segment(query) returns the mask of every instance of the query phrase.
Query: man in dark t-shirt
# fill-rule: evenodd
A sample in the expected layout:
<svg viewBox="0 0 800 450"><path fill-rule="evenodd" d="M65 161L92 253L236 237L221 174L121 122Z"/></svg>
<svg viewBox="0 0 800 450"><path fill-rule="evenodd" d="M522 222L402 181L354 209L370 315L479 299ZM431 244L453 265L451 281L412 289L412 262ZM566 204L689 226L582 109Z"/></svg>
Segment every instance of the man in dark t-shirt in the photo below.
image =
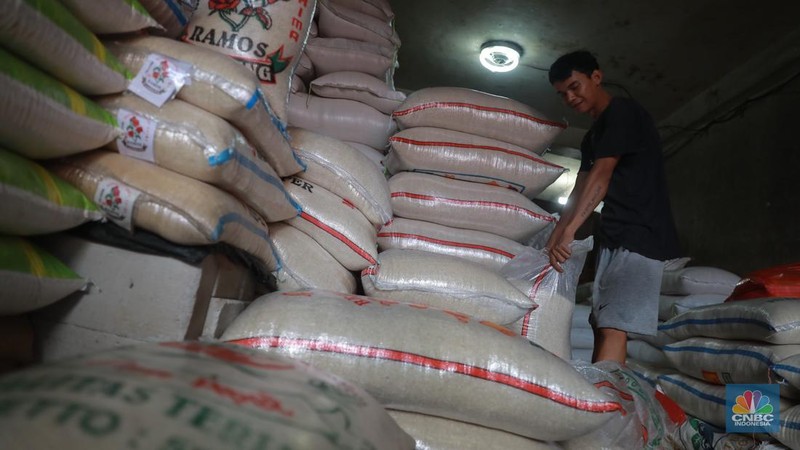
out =
<svg viewBox="0 0 800 450"><path fill-rule="evenodd" d="M596 273L592 293L592 313L590 319L595 335L593 361L614 360L624 364L626 355L627 333L656 334L658 303L664 260L678 257L680 251L668 196L660 138L653 120L647 111L632 99L612 96L602 85L603 75L596 60L588 51L578 51L560 57L550 68L550 81L567 105L578 112L590 115L595 120L581 143L581 166L565 209L546 246L552 265L560 271L563 262L571 256L570 246L578 229L600 203L604 202L596 237L599 247Z"/></svg>

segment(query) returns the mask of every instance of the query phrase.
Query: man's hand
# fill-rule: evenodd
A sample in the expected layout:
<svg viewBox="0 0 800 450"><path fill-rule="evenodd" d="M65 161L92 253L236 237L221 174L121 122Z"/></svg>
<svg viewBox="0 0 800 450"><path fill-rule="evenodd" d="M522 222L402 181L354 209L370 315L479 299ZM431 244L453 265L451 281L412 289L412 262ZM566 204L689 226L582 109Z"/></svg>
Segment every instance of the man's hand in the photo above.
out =
<svg viewBox="0 0 800 450"><path fill-rule="evenodd" d="M556 239L551 239L546 247L550 262L551 265L559 272L563 272L562 264L572 255L570 244L574 241L574 233L569 232L565 231L556 236Z"/></svg>

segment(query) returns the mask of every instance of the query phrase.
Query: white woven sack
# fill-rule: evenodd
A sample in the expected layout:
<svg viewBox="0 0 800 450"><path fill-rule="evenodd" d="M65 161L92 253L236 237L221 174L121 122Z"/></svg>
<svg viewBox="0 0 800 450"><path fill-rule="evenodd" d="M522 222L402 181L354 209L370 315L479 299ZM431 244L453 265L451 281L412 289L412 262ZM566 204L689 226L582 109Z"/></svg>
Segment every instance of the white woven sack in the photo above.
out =
<svg viewBox="0 0 800 450"><path fill-rule="evenodd" d="M391 149L384 163L391 174L403 171L414 171L441 175L461 180L493 185L515 190L532 199L554 182L564 173L565 168L549 162L529 150L494 139L441 128L423 127L415 127L401 131L390 138Z"/></svg>
<svg viewBox="0 0 800 450"><path fill-rule="evenodd" d="M0 145L31 159L42 159L59 157L101 147L121 134L114 117L95 103L64 84L18 58L0 47L0 134Z"/></svg>
<svg viewBox="0 0 800 450"><path fill-rule="evenodd" d="M688 375L716 384L763 384L771 382L770 367L779 361L800 353L800 345L776 345L750 342L697 337L680 341L663 347L663 352L675 368Z"/></svg>
<svg viewBox="0 0 800 450"><path fill-rule="evenodd" d="M313 81L316 77L315 70L313 63L306 52L301 54L301 55L294 73L294 77L298 77L307 85Z"/></svg>
<svg viewBox="0 0 800 450"><path fill-rule="evenodd" d="M361 279L365 294L372 296L426 305L450 310L469 315L479 319L501 324L512 323L537 306L535 302L527 297L510 283L497 273L473 263L449 256L420 251L395 249L379 253L377 264L362 271Z"/></svg>
<svg viewBox="0 0 800 450"><path fill-rule="evenodd" d="M406 100L393 114L401 129L424 126L442 128L469 133L507 142L540 154L544 151L561 131L566 128L565 124L549 120L541 113L527 105L511 99L465 88L451 87L432 87L421 89L410 94Z"/></svg>
<svg viewBox="0 0 800 450"><path fill-rule="evenodd" d="M795 389L800 389L800 354L797 354L786 357L786 358L775 361L771 367L771 370L779 377Z"/></svg>
<svg viewBox="0 0 800 450"><path fill-rule="evenodd" d="M226 121L206 111L184 101L175 99L166 103L160 108L135 95L126 94L100 99L100 104L115 115L126 134L106 146L111 150L118 151L128 156L148 161L170 170L216 186L232 194L246 203L269 222L285 220L297 216L300 208L294 204L283 187L283 183L270 165L261 159L256 151L236 129ZM146 123L151 123L154 129L145 131Z"/></svg>
<svg viewBox="0 0 800 450"><path fill-rule="evenodd" d="M512 190L420 173L403 172L390 177L389 182L392 199L392 209L395 216L426 221L452 227L489 232L520 242L525 241L554 221L552 216L523 195Z"/></svg>
<svg viewBox="0 0 800 450"><path fill-rule="evenodd" d="M349 141L343 141L348 145L354 148L364 155L367 156L370 161L373 162L378 169L383 175L386 180L386 174L383 166L382 161L384 157L384 153L379 150L360 143Z"/></svg>
<svg viewBox="0 0 800 450"><path fill-rule="evenodd" d="M93 32L99 34L113 34L133 32L153 27L162 28L149 14L137 0L108 0L101 2L94 0L61 0L64 5L84 24Z"/></svg>
<svg viewBox="0 0 800 450"><path fill-rule="evenodd" d="M593 247L594 240L591 236L583 240L573 241L570 245L572 255L563 265L563 272L559 272L554 269L546 252L532 248L526 248L502 268L500 273L521 290L539 306L535 309L530 310L518 321L508 327L535 343L564 359L570 359L570 332L575 300L576 287L587 255Z"/></svg>
<svg viewBox="0 0 800 450"><path fill-rule="evenodd" d="M394 16L389 0L328 0L329 4L338 5L378 18L386 22L391 22Z"/></svg>
<svg viewBox="0 0 800 450"><path fill-rule="evenodd" d="M752 300L728 302L689 310L660 325L659 328L677 340L681 340L696 336L702 336L729 339L754 340L775 344L800 344L800 301L792 298L766 298Z"/></svg>
<svg viewBox="0 0 800 450"><path fill-rule="evenodd" d="M659 367L630 358L626 358L626 366L638 376L650 384L651 386L656 387L659 377L663 375L670 375L677 374L680 372L673 368L669 368Z"/></svg>
<svg viewBox="0 0 800 450"><path fill-rule="evenodd" d="M544 450L561 448L554 443L541 442L503 431L464 422L423 414L392 410L388 410L389 415L396 421L399 426L416 440L417 449L454 450L483 450L492 449L515 450Z"/></svg>
<svg viewBox="0 0 800 450"><path fill-rule="evenodd" d="M94 448L209 448L222 449L245 448L298 448L329 450L348 448L398 450L414 450L414 440L401 429L375 399L355 385L338 377L291 359L220 343L186 342L165 342L121 347L60 362L41 365L0 376L2 404L37 405L44 395L52 409L50 414L6 414L0 421L0 448L33 449L55 448L70 450ZM55 414L66 414L62 423L54 422ZM109 389L102 392L94 389L102 385Z"/></svg>
<svg viewBox="0 0 800 450"><path fill-rule="evenodd" d="M376 262L377 254L376 231L374 227L353 205L327 190L297 177L286 178L284 184L289 194L302 209L301 215L285 222L302 231L316 241L348 270L361 270Z"/></svg>
<svg viewBox="0 0 800 450"><path fill-rule="evenodd" d="M662 347L676 342L676 340L662 330L658 330L655 335L647 335L635 333L628 333L629 340L630 339L640 340L658 348L662 348Z"/></svg>
<svg viewBox="0 0 800 450"><path fill-rule="evenodd" d="M290 80L305 45L316 5L316 0L290 1L268 1L231 2L199 1L195 10L181 37L182 41L218 52L232 58L253 72L257 77L268 103L283 124L288 121L287 105L289 94Z"/></svg>
<svg viewBox="0 0 800 450"><path fill-rule="evenodd" d="M354 100L325 98L301 93L290 94L289 109L289 122L291 126L308 129L344 141L352 141L361 143L377 149L383 149L388 146L389 138L396 130L396 125L391 116L383 113L368 105Z"/></svg>
<svg viewBox="0 0 800 450"><path fill-rule="evenodd" d="M129 74L116 58L109 54L97 37L66 8L59 2L34 2L23 0L5 0L3 4L3 13L0 17L0 39L5 47L77 91L87 95L98 95L122 92L127 86Z"/></svg>
<svg viewBox="0 0 800 450"><path fill-rule="evenodd" d="M591 306L586 304L576 304L573 313L571 326L573 329L578 328L591 328L591 325L589 323L589 317L591 313Z"/></svg>
<svg viewBox="0 0 800 450"><path fill-rule="evenodd" d="M378 246L381 251L393 249L419 250L456 257L479 264L489 269L498 271L516 255L523 251L525 247L517 242L491 233L479 231L454 228L429 222L396 217L383 226L378 233Z"/></svg>
<svg viewBox="0 0 800 450"><path fill-rule="evenodd" d="M174 39L179 37L188 23L194 12L190 2L184 2L180 0L138 0L149 13L164 29L163 31L157 30L150 31L151 33L168 37Z"/></svg>
<svg viewBox="0 0 800 450"><path fill-rule="evenodd" d="M590 328L572 328L570 331L570 339L571 349L594 349L594 331Z"/></svg>
<svg viewBox="0 0 800 450"><path fill-rule="evenodd" d="M708 294L715 294L727 296L731 294L736 285L741 279L739 276L723 269L714 267L698 266L693 266L674 271L665 271L662 278L661 293L675 295Z"/></svg>
<svg viewBox="0 0 800 450"><path fill-rule="evenodd" d="M133 72L137 74L150 54L162 55L191 65L189 76L191 81L182 87L177 94L178 98L206 110L228 121L240 130L247 139L282 178L303 170L302 166L296 159L276 117L263 97L257 77L249 70L231 58L208 49L161 37L147 36L122 41L108 42L106 46Z"/></svg>
<svg viewBox="0 0 800 450"><path fill-rule="evenodd" d="M718 294L702 294L680 295L667 295L661 294L659 300L659 320L664 321L668 320L677 315L687 310L710 305L723 303L726 299L728 295Z"/></svg>
<svg viewBox="0 0 800 450"><path fill-rule="evenodd" d="M399 37L389 22L340 4L326 0L320 0L318 24L320 36L332 38L344 38L373 43L386 47L399 48L401 43Z"/></svg>
<svg viewBox="0 0 800 450"><path fill-rule="evenodd" d="M306 164L306 170L299 174L298 177L324 188L351 203L374 225L378 227L392 219L390 192L387 181L381 171L376 169L374 163L366 156L359 151L339 140L300 128L291 128L288 130L296 155Z"/></svg>
<svg viewBox="0 0 800 450"><path fill-rule="evenodd" d="M307 93L308 90L304 82L301 78L296 75L293 75L291 83L290 92L293 93Z"/></svg>
<svg viewBox="0 0 800 450"><path fill-rule="evenodd" d="M659 376L659 385L667 396L678 404L687 414L698 418L720 428L725 428L725 418L729 416L729 411L726 407L726 390L725 386L711 384L682 374L672 374ZM791 407L792 403L781 397L777 406L782 413Z"/></svg>
<svg viewBox="0 0 800 450"><path fill-rule="evenodd" d="M796 405L781 411L780 418L780 428L778 432L770 434L774 437L781 443L792 449L800 448L800 405Z"/></svg>
<svg viewBox="0 0 800 450"><path fill-rule="evenodd" d="M88 196L94 199L110 219L129 229L140 228L158 235L174 243L185 245L201 245L224 242L250 253L260 260L267 269L276 270L277 264L268 237L267 223L234 197L215 187L146 162L105 151L95 151L61 160L50 167L55 173L75 185Z"/></svg>
<svg viewBox="0 0 800 450"><path fill-rule="evenodd" d="M635 359L639 361L659 367L672 367L672 362L667 358L662 349L640 340L632 339L627 341L626 349L627 351L627 357Z"/></svg>
<svg viewBox="0 0 800 450"><path fill-rule="evenodd" d="M506 329L453 312L412 304L320 291L269 294L256 299L228 328L221 339L243 345L278 352L300 359L356 383L373 395L387 408L433 415L495 428L538 440L560 440L581 435L601 426L619 411L621 406L602 394L567 363Z"/></svg>
<svg viewBox="0 0 800 450"><path fill-rule="evenodd" d="M391 114L406 98L405 94L390 88L385 81L372 75L361 72L346 71L331 73L314 79L310 84L310 90L313 94L321 97L346 99L355 100L373 107L385 114Z"/></svg>
<svg viewBox="0 0 800 450"><path fill-rule="evenodd" d="M275 273L278 291L291 291L305 289L327 289L345 293L355 293L357 289L357 282L352 273L345 268L313 239L301 231L284 223L272 223L270 227L270 240L281 263L281 267Z"/></svg>
<svg viewBox="0 0 800 450"><path fill-rule="evenodd" d="M331 73L346 71L354 71L366 73L385 80L391 79L396 61L396 51L390 47L386 47L373 43L341 38L318 38L309 39L305 51L312 62L315 72L318 77Z"/></svg>

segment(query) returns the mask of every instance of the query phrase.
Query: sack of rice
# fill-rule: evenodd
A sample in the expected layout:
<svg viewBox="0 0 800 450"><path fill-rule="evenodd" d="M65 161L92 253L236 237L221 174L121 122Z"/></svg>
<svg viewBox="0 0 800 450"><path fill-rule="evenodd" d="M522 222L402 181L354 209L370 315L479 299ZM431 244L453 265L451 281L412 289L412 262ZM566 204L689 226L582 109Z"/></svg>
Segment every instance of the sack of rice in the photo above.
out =
<svg viewBox="0 0 800 450"><path fill-rule="evenodd" d="M149 12L150 16L158 22L164 30L152 30L151 33L168 37L174 39L179 37L195 11L191 1L179 0L139 0L143 7Z"/></svg>
<svg viewBox="0 0 800 450"><path fill-rule="evenodd" d="M187 82L174 94L180 99L206 110L228 121L239 129L247 139L282 178L303 170L302 166L297 160L268 103L264 100L257 77L250 71L230 58L208 49L165 38L151 36L106 43L108 47L133 73L139 73L148 68L161 68L165 63L175 76L187 77ZM143 88L157 93L165 90L164 80L153 85L138 78L133 83L139 82Z"/></svg>
<svg viewBox="0 0 800 450"><path fill-rule="evenodd" d="M313 80L310 84L310 89L313 94L322 97L355 100L370 106L385 114L390 114L407 98L404 93L391 89L384 80L363 72L345 71L327 74Z"/></svg>
<svg viewBox="0 0 800 450"><path fill-rule="evenodd" d="M388 145L390 136L396 131L396 124L390 115L384 114L369 105L353 100L326 98L300 93L290 94L289 107L289 122L291 126L308 129L344 141L353 141L362 143L376 149L385 149Z"/></svg>
<svg viewBox="0 0 800 450"><path fill-rule="evenodd" d="M349 202L321 187L297 177L290 177L285 180L284 184L289 194L301 207L302 211L300 215L285 222L311 237L348 270L361 270L376 262L377 248L375 227Z"/></svg>
<svg viewBox="0 0 800 450"><path fill-rule="evenodd" d="M95 103L69 87L21 60L0 47L0 142L2 146L32 159L54 158L101 147L121 134L114 117Z"/></svg>
<svg viewBox="0 0 800 450"><path fill-rule="evenodd" d="M720 294L702 294L680 295L667 295L661 294L659 301L659 320L664 321L668 320L677 315L687 310L710 305L723 303L728 296Z"/></svg>
<svg viewBox="0 0 800 450"><path fill-rule="evenodd" d="M393 410L388 410L389 415L394 419L401 428L414 438L418 449L455 450L483 450L492 449L515 450L556 450L561 448L555 444L538 441L500 430L455 420L423 414Z"/></svg>
<svg viewBox="0 0 800 450"><path fill-rule="evenodd" d="M328 0L328 3L348 8L371 16L380 19L385 22L391 22L394 18L394 13L392 10L389 0Z"/></svg>
<svg viewBox="0 0 800 450"><path fill-rule="evenodd" d="M656 387L658 383L658 378L663 375L670 375L679 373L678 369L659 367L630 358L626 358L626 367L628 368L639 377L644 380L653 387Z"/></svg>
<svg viewBox="0 0 800 450"><path fill-rule="evenodd" d="M250 253L260 260L268 270L276 270L277 264L268 237L267 225L260 216L235 198L219 189L207 184L143 161L106 151L93 151L80 156L61 160L49 166L54 172L76 186L95 201L106 214L108 218L126 229L141 228L172 242L183 245L203 245L224 242Z"/></svg>
<svg viewBox="0 0 800 450"><path fill-rule="evenodd" d="M800 448L800 405L796 405L781 411L780 418L780 428L778 432L770 434L781 443L792 449Z"/></svg>
<svg viewBox="0 0 800 450"><path fill-rule="evenodd" d="M306 86L317 77L315 71L312 61L304 51L300 57L294 72L293 77L299 78Z"/></svg>
<svg viewBox="0 0 800 450"><path fill-rule="evenodd" d="M669 368L673 367L673 363L666 356L661 348L640 340L634 339L627 340L626 349L626 353L627 357L658 367L664 367Z"/></svg>
<svg viewBox="0 0 800 450"><path fill-rule="evenodd" d="M305 289L329 289L337 292L350 293L356 293L357 287L357 282L353 274L344 267L313 239L301 231L284 223L272 223L270 227L270 240L281 263L281 267L275 273L278 291L291 291Z"/></svg>
<svg viewBox="0 0 800 450"><path fill-rule="evenodd" d="M749 342L697 337L684 340L663 347L663 352L676 368L683 373L714 384L763 384L772 382L770 370L772 365L793 355L800 354L800 345L777 345Z"/></svg>
<svg viewBox="0 0 800 450"><path fill-rule="evenodd" d="M84 287L88 283L58 259L23 238L0 235L0 295L0 316L23 314L51 304Z"/></svg>
<svg viewBox="0 0 800 450"><path fill-rule="evenodd" d="M283 221L299 214L299 206L295 205L284 188L281 180L272 168L258 156L256 151L237 130L226 121L204 110L181 100L169 101L159 108L137 96L126 94L98 100L100 104L115 115L126 134L106 146L124 155L150 162L170 170L216 186L232 194L246 203L269 222Z"/></svg>
<svg viewBox="0 0 800 450"><path fill-rule="evenodd" d="M452 256L470 261L492 270L498 271L516 255L522 252L526 247L518 242L490 233L472 230L460 229L423 221L395 217L383 226L378 233L378 246L381 251L392 249L418 250Z"/></svg>
<svg viewBox="0 0 800 450"><path fill-rule="evenodd" d="M0 17L0 39L5 47L77 91L87 95L98 95L122 92L126 88L130 74L105 48L95 35L58 1L5 0L3 13ZM22 81L26 78L18 76ZM8 58L3 54L2 59Z"/></svg>
<svg viewBox="0 0 800 450"><path fill-rule="evenodd" d="M661 348L665 346L676 342L676 340L662 330L658 330L655 335L646 335L635 333L628 333L628 338L634 340L640 340L658 348Z"/></svg>
<svg viewBox="0 0 800 450"><path fill-rule="evenodd" d="M138 0L107 0L100 2L93 0L61 0L64 5L87 27L96 34L113 34L134 32L150 28L162 28L150 15Z"/></svg>
<svg viewBox="0 0 800 450"><path fill-rule="evenodd" d="M520 242L525 241L546 227L549 222L555 222L554 218L540 207L520 193L507 189L421 173L402 172L393 176L389 180L392 202L392 209L395 216L431 222L452 227L488 232Z"/></svg>
<svg viewBox="0 0 800 450"><path fill-rule="evenodd" d="M230 345L187 341L134 345L25 369L0 377L0 403L5 406L0 422L0 447L26 449L58 448L68 450L94 448L231 449L302 448L319 450L358 449L414 450L414 440L401 429L375 399L358 387L340 378L291 359Z"/></svg>
<svg viewBox="0 0 800 450"><path fill-rule="evenodd" d="M508 327L565 360L570 360L571 351L570 333L577 283L583 268L586 257L593 247L593 236L570 244L572 255L563 265L564 272L557 272L550 263L549 256L543 251L527 247L501 269L500 274L520 288L539 306L535 309L527 311L523 317Z"/></svg>
<svg viewBox="0 0 800 450"><path fill-rule="evenodd" d="M795 389L800 389L800 354L796 354L773 362L771 369L775 375L779 376L782 382L787 383Z"/></svg>
<svg viewBox="0 0 800 450"><path fill-rule="evenodd" d="M726 386L712 384L696 379L687 375L677 374L659 376L659 385L667 396L676 402L688 414L696 417L713 425L724 429L726 420L729 415L726 405ZM782 412L791 407L792 403L781 397L778 405L774 405Z"/></svg>
<svg viewBox="0 0 800 450"><path fill-rule="evenodd" d="M800 262L768 267L747 273L743 279L737 284L733 292L726 301L732 301L771 297L787 297L800 298Z"/></svg>
<svg viewBox="0 0 800 450"><path fill-rule="evenodd" d="M380 253L376 264L362 271L361 279L365 294L370 296L426 305L454 311L472 316L478 319L503 324L508 324L520 319L528 311L537 307L536 302L524 294L499 274L476 264L450 256L419 251L394 249Z"/></svg>
<svg viewBox="0 0 800 450"><path fill-rule="evenodd" d="M256 75L268 102L282 123L286 124L288 120L287 105L291 78L306 42L317 0L301 0L261 1L200 1L181 38L185 42L216 51L233 58Z"/></svg>
<svg viewBox="0 0 800 450"><path fill-rule="evenodd" d="M800 344L800 329L797 325L800 320L800 301L792 298L766 298L718 304L689 310L661 324L658 328L678 341L697 336L702 336L725 339L753 340L775 344Z"/></svg>
<svg viewBox="0 0 800 450"><path fill-rule="evenodd" d="M620 411L621 406L601 393L564 361L504 328L488 322L481 322L466 315L419 305L322 291L267 294L256 300L228 327L221 339L243 345L289 355L350 380L374 395L387 408L433 415L498 429L540 440L559 440L579 436L599 427Z"/></svg>
<svg viewBox="0 0 800 450"><path fill-rule="evenodd" d="M306 170L296 176L322 187L352 204L377 228L392 219L390 192L386 179L380 170L376 170L373 162L359 151L339 140L304 129L292 127L288 130L295 153L306 164Z"/></svg>
<svg viewBox="0 0 800 450"><path fill-rule="evenodd" d="M332 73L347 71L353 71L365 73L387 81L392 79L395 64L397 55L394 49L373 43L341 38L318 38L309 39L305 51L312 63L316 74L319 77Z"/></svg>
<svg viewBox="0 0 800 450"><path fill-rule="evenodd" d="M664 271L662 279L661 293L673 295L710 294L715 294L727 296L730 295L741 278L737 275L723 269L714 267L698 266L693 266L674 271Z"/></svg>
<svg viewBox="0 0 800 450"><path fill-rule="evenodd" d="M566 128L565 124L549 120L544 115L527 105L511 99L465 88L451 87L433 87L421 89L410 94L406 100L393 114L401 129L416 127L436 127L469 133L510 143L539 154L544 151L562 130Z"/></svg>
<svg viewBox="0 0 800 450"><path fill-rule="evenodd" d="M555 164L548 162L529 150L493 139L441 128L423 127L415 127L401 131L390 138L391 149L384 163L390 173L394 174L401 171L412 171L436 174L460 180L487 184L512 189L532 199L559 178L566 169Z"/></svg>
<svg viewBox="0 0 800 450"><path fill-rule="evenodd" d="M103 218L103 214L92 201L76 188L39 165L14 153L0 149L0 234L21 235L32 235L53 233L75 227L89 221L99 220Z"/></svg>
<svg viewBox="0 0 800 450"><path fill-rule="evenodd" d="M320 0L319 5L320 9L318 23L320 36L332 38L344 38L373 43L383 46L398 49L401 44L400 39L390 22L334 2L327 0Z"/></svg>
<svg viewBox="0 0 800 450"><path fill-rule="evenodd" d="M562 443L565 450L610 449L621 450L631 449L654 450L666 448L666 438L677 431L677 426L670 420L667 412L656 397L656 391L628 368L615 361L600 361L594 364L578 363L572 364L583 376L600 390L618 402L624 407L627 414L616 417L597 430L577 438Z"/></svg>

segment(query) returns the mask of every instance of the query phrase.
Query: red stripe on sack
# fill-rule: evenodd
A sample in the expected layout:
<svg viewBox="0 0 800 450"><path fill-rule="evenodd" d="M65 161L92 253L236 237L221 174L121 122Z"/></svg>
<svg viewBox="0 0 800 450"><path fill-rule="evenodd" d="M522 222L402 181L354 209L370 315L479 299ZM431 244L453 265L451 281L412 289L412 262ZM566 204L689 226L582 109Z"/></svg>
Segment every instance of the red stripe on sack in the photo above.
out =
<svg viewBox="0 0 800 450"><path fill-rule="evenodd" d="M438 359L402 351L376 347L350 344L343 344L320 340L297 338L287 338L275 336L263 336L227 341L230 343L252 348L288 348L309 350L400 362L438 370L449 373L456 373L488 381L515 388L523 391L555 402L566 407L587 412L609 412L620 411L624 412L624 408L619 403L607 401L599 402L589 402L580 400L553 389L510 375L462 363Z"/></svg>
<svg viewBox="0 0 800 450"><path fill-rule="evenodd" d="M439 147L443 146L457 148L475 149L484 150L495 151L532 160L539 163L550 166L564 169L562 167L540 158L500 147L468 144L452 142L436 141L422 141L394 136L390 138L390 142L399 142L412 145L423 146L432 146Z"/></svg>
<svg viewBox="0 0 800 450"><path fill-rule="evenodd" d="M472 205L485 206L508 210L519 211L538 219L548 221L555 221L554 217L542 215L521 207L504 203L475 200L466 200L438 197L407 192L392 192L391 197L394 198L408 198L446 203Z"/></svg>
<svg viewBox="0 0 800 450"><path fill-rule="evenodd" d="M306 220L342 242L360 256L366 260L371 264L375 264L376 260L366 251L350 240L341 233L305 212L301 212L300 217Z"/></svg>
<svg viewBox="0 0 800 450"><path fill-rule="evenodd" d="M538 274L528 296L528 298L535 302L535 298L538 291L541 286L545 276L554 268L552 266L548 266L548 267ZM527 336L529 329L529 324L531 319L531 315L538 307L538 303L534 310L530 311L523 316L523 319L521 335L528 337Z"/></svg>
<svg viewBox="0 0 800 450"><path fill-rule="evenodd" d="M461 102L433 102L422 104L408 109L394 112L392 117L404 116L416 112L432 108L451 107L459 107L483 111L497 112L511 115L542 124L556 127L564 129L567 128L566 124L538 118L524 113L507 109L483 106Z"/></svg>
<svg viewBox="0 0 800 450"><path fill-rule="evenodd" d="M376 275L377 273L377 268L373 266L371 267L369 267L362 270L361 275L361 276L368 275Z"/></svg>
<svg viewBox="0 0 800 450"><path fill-rule="evenodd" d="M443 240L415 234L395 232L381 232L377 235L378 237L405 238L418 239L423 241L445 245L456 247L481 250L501 255L510 259L514 257L514 255L500 249L482 245Z"/></svg>
<svg viewBox="0 0 800 450"><path fill-rule="evenodd" d="M602 381L593 384L598 388L605 387L613 390L619 394L620 398L629 401L633 401L634 397L628 393L621 390L614 385L608 381Z"/></svg>

